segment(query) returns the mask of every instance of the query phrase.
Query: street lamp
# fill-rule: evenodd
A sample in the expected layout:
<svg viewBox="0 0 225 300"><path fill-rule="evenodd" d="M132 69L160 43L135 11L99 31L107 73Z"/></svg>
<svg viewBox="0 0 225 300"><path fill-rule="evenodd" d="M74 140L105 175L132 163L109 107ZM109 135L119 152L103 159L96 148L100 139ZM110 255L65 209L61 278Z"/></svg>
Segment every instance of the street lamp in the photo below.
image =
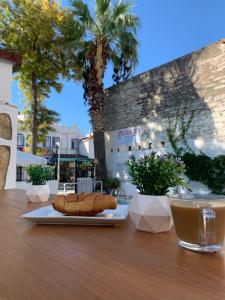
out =
<svg viewBox="0 0 225 300"><path fill-rule="evenodd" d="M59 183L60 177L60 152L61 140L61 136L58 143L57 141L56 144L56 154L58 154L57 159L57 179Z"/></svg>

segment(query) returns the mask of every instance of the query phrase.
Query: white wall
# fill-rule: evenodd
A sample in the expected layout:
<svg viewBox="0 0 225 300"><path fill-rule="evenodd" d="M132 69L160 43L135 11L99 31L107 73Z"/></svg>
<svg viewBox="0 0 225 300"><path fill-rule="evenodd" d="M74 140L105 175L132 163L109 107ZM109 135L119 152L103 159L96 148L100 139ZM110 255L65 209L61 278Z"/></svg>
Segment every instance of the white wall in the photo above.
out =
<svg viewBox="0 0 225 300"><path fill-rule="evenodd" d="M75 125L68 127L59 125L55 125L55 131L48 134L48 136L55 137L60 137L61 140L60 151L61 154L78 154L82 155L87 156L92 159L94 159L94 147L93 138L88 138L81 140L83 136L79 128ZM78 147L77 149L71 149L71 140L73 139L77 139L79 140ZM21 133L24 134L26 140L27 133L22 133L19 128L17 133ZM19 115L17 119L23 119L23 115ZM39 146L42 147L42 145Z"/></svg>
<svg viewBox="0 0 225 300"><path fill-rule="evenodd" d="M74 139L80 140L83 136L79 128L75 125L69 127L58 125L56 125L54 126L55 130L54 132L50 132L49 131L48 136L55 137L59 137L61 140L60 149L60 153L63 154L78 154L79 149L79 145L77 149L71 149L71 140ZM27 134L28 133L23 133L18 127L18 133L20 133L24 134L26 140ZM24 117L20 115L19 114L18 119L22 120L23 118ZM39 146L42 147L42 145Z"/></svg>
<svg viewBox="0 0 225 300"><path fill-rule="evenodd" d="M5 189L15 188L16 176L16 157L17 135L17 107L12 105L8 104L11 99L11 94L12 72L12 63L9 61L0 58L0 112L5 113L9 115L12 123L12 140L5 140L0 138L0 145L10 146L10 150L11 152L9 165L6 180Z"/></svg>
<svg viewBox="0 0 225 300"><path fill-rule="evenodd" d="M152 151L164 153L169 152L173 152L165 132L154 132L153 128L151 131L152 137L152 150L147 149L148 145L148 140L145 136L145 132L150 129L146 126L138 126L136 127L127 128L119 130L105 132L106 158L108 177L118 177L121 183L120 189L124 190L127 195L132 195L137 192L135 186L132 184L128 174L128 169L127 162L131 154L138 158L145 155L149 155ZM220 142L213 139L206 143L199 138L190 140L189 138L188 143L197 154L201 151L212 157L225 152L225 142ZM194 193L210 193L209 189L204 185L198 182L190 181L189 184ZM165 148L161 145L160 141L165 141ZM128 151L128 146L131 146L131 151ZM138 150L139 144L142 149Z"/></svg>
<svg viewBox="0 0 225 300"><path fill-rule="evenodd" d="M5 102L10 102L11 97L11 93L12 75L12 64L10 61L4 60L0 58L0 101Z"/></svg>
<svg viewBox="0 0 225 300"><path fill-rule="evenodd" d="M94 146L93 139L89 139L85 140L81 140L79 146L79 153L82 155L88 156L89 158L94 159Z"/></svg>
<svg viewBox="0 0 225 300"><path fill-rule="evenodd" d="M71 139L77 139L79 140L84 137L83 136L79 128L75 125L69 127L58 125L56 125L55 128L55 132L50 133L47 135L54 137L60 137L61 139L61 148L60 146L61 153L66 154L78 154L78 148L76 152L75 149L71 149Z"/></svg>

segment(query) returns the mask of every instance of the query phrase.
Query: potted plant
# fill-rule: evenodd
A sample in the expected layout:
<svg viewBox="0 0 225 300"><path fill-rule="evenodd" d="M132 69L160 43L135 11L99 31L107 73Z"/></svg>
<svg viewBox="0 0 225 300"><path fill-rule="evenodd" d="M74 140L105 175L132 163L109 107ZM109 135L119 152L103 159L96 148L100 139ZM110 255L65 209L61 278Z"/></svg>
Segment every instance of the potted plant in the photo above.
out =
<svg viewBox="0 0 225 300"><path fill-rule="evenodd" d="M108 179L104 179L103 181L103 185L104 191L105 189L107 193L109 194L113 191L111 190L117 190L119 188L120 184L120 182L118 178L106 178Z"/></svg>
<svg viewBox="0 0 225 300"><path fill-rule="evenodd" d="M152 152L150 155L137 159L132 155L128 162L128 170L132 180L132 183L136 185L139 193L133 197L129 209L129 214L137 229L139 230L151 232L160 232L169 231L172 225L172 219L168 199L166 195L170 187L181 186L186 186L183 176L185 171L185 167L183 162L172 154L162 155Z"/></svg>
<svg viewBox="0 0 225 300"><path fill-rule="evenodd" d="M35 165L31 165L26 168L26 169L28 176L27 182L32 184L28 187L27 192L27 196L31 202L42 202L47 201L49 200L50 192L49 187L50 186L46 185L46 181L50 180L53 178L54 174L54 168L49 166Z"/></svg>

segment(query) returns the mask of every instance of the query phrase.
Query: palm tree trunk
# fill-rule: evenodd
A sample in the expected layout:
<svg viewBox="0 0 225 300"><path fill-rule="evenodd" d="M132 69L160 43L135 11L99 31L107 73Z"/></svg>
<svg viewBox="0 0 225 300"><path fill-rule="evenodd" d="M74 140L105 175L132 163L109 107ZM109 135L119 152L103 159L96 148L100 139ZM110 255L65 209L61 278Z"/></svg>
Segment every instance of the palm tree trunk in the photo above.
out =
<svg viewBox="0 0 225 300"><path fill-rule="evenodd" d="M94 140L94 151L95 155L96 171L96 177L100 179L105 179L107 175L106 166L105 144L104 129L104 117L103 112L99 112L98 110L97 114L95 111L91 113L92 119L93 128Z"/></svg>
<svg viewBox="0 0 225 300"><path fill-rule="evenodd" d="M94 42L90 48L88 56L88 63L84 72L85 92L87 97L87 101L89 105L89 113L91 117L93 129L94 139L94 148L96 164L96 176L100 179L104 179L107 177L106 164L105 144L104 131L104 112L105 96L102 79L104 74L110 49L107 40L99 38Z"/></svg>
<svg viewBox="0 0 225 300"><path fill-rule="evenodd" d="M32 124L31 141L31 153L35 155L36 155L37 145L37 127L38 123L37 116L37 108L38 104L37 89L37 79L35 74L33 72L32 77L32 82L31 86L32 90Z"/></svg>
<svg viewBox="0 0 225 300"><path fill-rule="evenodd" d="M97 178L102 179L106 178L107 174L106 167L105 142L104 127L104 113L105 97L102 79L105 69L107 63L107 59L109 54L109 47L106 40L99 39L94 42L90 48L88 58L88 63L85 70L84 82L86 99L89 105L89 112L91 119L93 128L94 140L94 146L96 169L96 174Z"/></svg>

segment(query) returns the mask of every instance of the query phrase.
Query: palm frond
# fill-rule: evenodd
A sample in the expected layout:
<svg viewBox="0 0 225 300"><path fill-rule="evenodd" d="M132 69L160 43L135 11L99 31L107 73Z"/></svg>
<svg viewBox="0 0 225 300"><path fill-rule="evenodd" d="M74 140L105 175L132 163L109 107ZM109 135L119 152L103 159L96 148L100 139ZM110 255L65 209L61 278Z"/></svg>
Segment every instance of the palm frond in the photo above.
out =
<svg viewBox="0 0 225 300"><path fill-rule="evenodd" d="M92 17L89 9L87 4L85 3L81 0L74 0L70 2L72 5L71 10L75 17L77 17L81 24L84 24L89 28L93 25L94 21Z"/></svg>
<svg viewBox="0 0 225 300"><path fill-rule="evenodd" d="M90 82L86 82L91 79L86 75L91 73L93 77L96 72L97 85L103 84L102 83L107 63L112 60L116 70L119 70L121 80L126 80L130 75L132 70L137 63L137 47L136 30L139 23L138 19L132 12L132 2L128 0L119 0L115 1L109 0L95 0L95 16L92 16L88 7L84 0L73 0L71 10L75 23L71 23L67 41L68 48L74 51L74 72L78 77L79 79L83 77L84 82L90 90ZM75 30L77 32L76 23L78 21L78 31L80 26L83 30L81 42L77 43ZM87 95L92 93L86 92ZM93 78L91 82L92 85Z"/></svg>
<svg viewBox="0 0 225 300"><path fill-rule="evenodd" d="M139 25L139 22L137 17L132 15L120 15L114 22L114 26L117 31L120 31L125 29L130 30L136 33L136 30Z"/></svg>
<svg viewBox="0 0 225 300"><path fill-rule="evenodd" d="M121 52L128 58L132 58L134 64L138 63L137 62L137 50L138 42L135 36L130 32L125 32L125 31L120 33L118 46Z"/></svg>
<svg viewBox="0 0 225 300"><path fill-rule="evenodd" d="M123 31L121 32L120 32L118 37L113 44L114 46L112 50L111 57L111 59L113 63L114 68L114 72L112 78L114 82L118 83L127 80L131 75L134 68L138 62L138 57L137 50L138 42L135 36L131 32Z"/></svg>
<svg viewBox="0 0 225 300"><path fill-rule="evenodd" d="M83 37L85 32L85 30L81 25L81 24L74 19L73 18L69 18L66 23L64 23L63 29L63 33L62 31L63 37L62 44L65 49L73 48L77 48L83 41Z"/></svg>
<svg viewBox="0 0 225 300"><path fill-rule="evenodd" d="M100 18L110 11L110 2L112 1L108 0L96 0L95 10L96 14L97 17Z"/></svg>
<svg viewBox="0 0 225 300"><path fill-rule="evenodd" d="M123 31L127 31L131 32L136 35L136 30L139 25L139 21L137 17L131 13L131 9L133 5L133 3L129 1L129 2L122 0L120 0L113 6L112 13L108 21L107 23L106 21L107 30L106 30L109 35L112 39L113 40L118 37L119 33Z"/></svg>
<svg viewBox="0 0 225 300"><path fill-rule="evenodd" d="M123 15L125 15L129 13L133 5L133 3L131 2L118 1L114 6L112 12L112 19L116 20L119 17Z"/></svg>

